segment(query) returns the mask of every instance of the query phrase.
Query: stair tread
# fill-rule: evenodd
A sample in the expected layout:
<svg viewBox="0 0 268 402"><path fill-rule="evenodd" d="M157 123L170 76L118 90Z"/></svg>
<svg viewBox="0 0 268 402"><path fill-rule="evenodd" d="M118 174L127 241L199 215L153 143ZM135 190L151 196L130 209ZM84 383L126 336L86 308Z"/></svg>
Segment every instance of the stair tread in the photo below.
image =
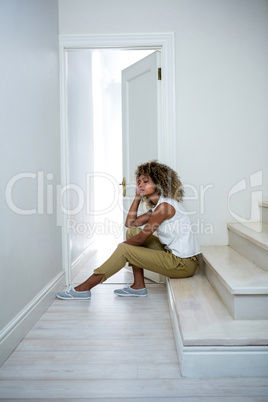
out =
<svg viewBox="0 0 268 402"><path fill-rule="evenodd" d="M243 346L268 345L268 320L234 320L233 318L207 279L201 269L198 269L195 275L191 278L177 279L169 279L169 283L183 342L184 346Z"/></svg>
<svg viewBox="0 0 268 402"><path fill-rule="evenodd" d="M268 225L264 224L260 222L252 222L248 223L228 223L226 227L239 235L256 244L260 247L266 250L268 250Z"/></svg>
<svg viewBox="0 0 268 402"><path fill-rule="evenodd" d="M228 246L210 246L206 247L202 247L202 254L205 261L210 267L228 290L232 294L268 294L268 272L264 270L257 265Z"/></svg>

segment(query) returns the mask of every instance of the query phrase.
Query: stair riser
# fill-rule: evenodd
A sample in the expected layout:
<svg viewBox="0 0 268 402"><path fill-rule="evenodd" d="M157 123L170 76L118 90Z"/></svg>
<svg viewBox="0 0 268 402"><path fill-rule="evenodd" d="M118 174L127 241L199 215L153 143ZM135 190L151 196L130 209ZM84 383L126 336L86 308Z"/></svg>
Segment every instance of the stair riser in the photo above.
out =
<svg viewBox="0 0 268 402"><path fill-rule="evenodd" d="M268 376L268 355L267 351L259 350L250 350L250 348L244 347L233 350L226 348L207 348L207 351L200 347L201 348L196 347L194 351L187 351L187 346L183 352L183 360L180 367L183 377L209 377L213 378L218 377L266 377Z"/></svg>
<svg viewBox="0 0 268 402"><path fill-rule="evenodd" d="M263 224L268 224L268 208L266 207L261 207L261 220Z"/></svg>
<svg viewBox="0 0 268 402"><path fill-rule="evenodd" d="M233 297L216 275L209 265L204 261L203 262L202 267L206 277L216 291L219 296L230 313L235 319L235 309Z"/></svg>
<svg viewBox="0 0 268 402"><path fill-rule="evenodd" d="M249 319L254 320L268 320L268 295L236 295L234 299L235 309L235 319L240 320L245 320Z"/></svg>
<svg viewBox="0 0 268 402"><path fill-rule="evenodd" d="M207 278L216 291L230 313L234 319L239 320L259 320L268 319L268 295L251 294L249 295L233 295L230 291L215 273L213 269L204 260L203 266L203 270Z"/></svg>
<svg viewBox="0 0 268 402"><path fill-rule="evenodd" d="M268 271L268 251L264 249L244 238L240 236L234 232L230 230L229 231L229 244L232 248L245 257L252 261L265 270Z"/></svg>

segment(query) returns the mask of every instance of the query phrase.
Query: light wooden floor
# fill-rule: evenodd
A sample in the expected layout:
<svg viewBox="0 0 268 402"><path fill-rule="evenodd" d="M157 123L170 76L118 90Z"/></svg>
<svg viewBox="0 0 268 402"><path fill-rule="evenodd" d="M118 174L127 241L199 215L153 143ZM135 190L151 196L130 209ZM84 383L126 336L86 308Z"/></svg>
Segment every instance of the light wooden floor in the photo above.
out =
<svg viewBox="0 0 268 402"><path fill-rule="evenodd" d="M168 401L197 402L237 402L268 401L268 384L265 378L192 379L182 378L180 373L171 324L165 285L146 282L150 295L146 298L118 298L112 292L126 282L131 283L132 275L128 270L123 270L107 282L93 289L91 301L55 301L0 369L0 400L69 401L80 401L84 400L102 402ZM90 274L102 256L95 256L87 261L73 283L79 283Z"/></svg>

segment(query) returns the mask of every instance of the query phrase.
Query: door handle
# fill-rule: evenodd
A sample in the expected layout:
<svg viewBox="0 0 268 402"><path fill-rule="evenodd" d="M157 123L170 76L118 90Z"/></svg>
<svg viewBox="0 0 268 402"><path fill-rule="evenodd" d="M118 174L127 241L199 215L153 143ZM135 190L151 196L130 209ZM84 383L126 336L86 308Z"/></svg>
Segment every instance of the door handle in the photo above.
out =
<svg viewBox="0 0 268 402"><path fill-rule="evenodd" d="M127 196L126 195L126 180L124 176L122 181L123 182L119 184L123 186L123 197Z"/></svg>

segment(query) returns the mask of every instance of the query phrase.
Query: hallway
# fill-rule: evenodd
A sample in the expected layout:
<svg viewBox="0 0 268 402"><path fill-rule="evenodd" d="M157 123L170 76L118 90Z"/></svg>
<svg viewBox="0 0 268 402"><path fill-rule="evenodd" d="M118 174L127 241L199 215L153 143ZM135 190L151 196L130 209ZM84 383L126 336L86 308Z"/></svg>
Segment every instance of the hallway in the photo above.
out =
<svg viewBox="0 0 268 402"><path fill-rule="evenodd" d="M104 401L174 401L191 402L196 401L263 402L268 400L267 379L240 379L236 378L224 379L199 379L181 378L171 324L165 284L157 284L147 280L149 294L148 298L118 298L113 294L113 290L132 280L132 273L124 269L104 284L93 289L91 301L55 301L28 334L0 369L0 400L36 400L77 401L81 400ZM81 264L82 269L73 282L78 284L90 274L102 256L85 256Z"/></svg>

